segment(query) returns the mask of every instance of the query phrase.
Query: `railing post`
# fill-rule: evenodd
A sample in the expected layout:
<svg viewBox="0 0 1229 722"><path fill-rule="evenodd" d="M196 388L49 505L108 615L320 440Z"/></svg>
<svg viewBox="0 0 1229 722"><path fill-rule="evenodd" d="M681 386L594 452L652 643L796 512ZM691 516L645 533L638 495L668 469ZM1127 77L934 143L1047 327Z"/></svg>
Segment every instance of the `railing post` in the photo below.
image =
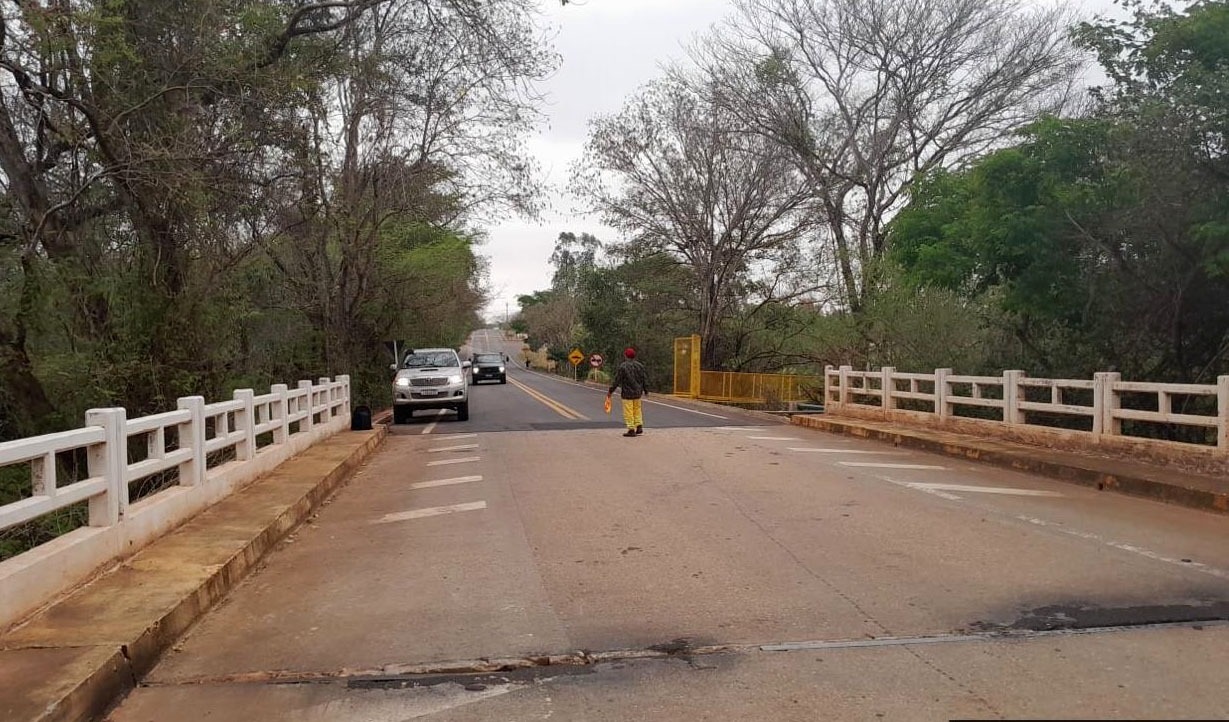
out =
<svg viewBox="0 0 1229 722"><path fill-rule="evenodd" d="M1093 391L1092 432L1095 438L1100 438L1105 432L1105 423L1106 419L1105 404L1108 397L1107 387L1110 382L1105 372L1096 372L1093 377L1094 383Z"/></svg>
<svg viewBox="0 0 1229 722"><path fill-rule="evenodd" d="M1010 425L1019 425L1025 423L1024 415L1019 407L1021 392L1020 380L1025 376L1025 372L1021 370L1005 370L1003 377L1004 414L1003 421Z"/></svg>
<svg viewBox="0 0 1229 722"><path fill-rule="evenodd" d="M278 426L273 428L273 444L284 444L289 438L289 427L288 386L284 384L273 384L269 390L279 398L271 404L272 417L280 422Z"/></svg>
<svg viewBox="0 0 1229 722"><path fill-rule="evenodd" d="M126 412L125 408L107 408L88 410L85 417L85 425L102 427L106 438L101 445L91 446L86 453L89 477L100 477L105 480L107 491L103 494L89 499L89 526L94 527L110 526L118 523L125 514L128 506Z"/></svg>
<svg viewBox="0 0 1229 722"><path fill-rule="evenodd" d="M1115 417L1115 413L1121 406L1121 401L1113 386L1121 380L1121 374L1117 372L1102 372L1095 375L1101 381L1096 400L1100 408L1093 412L1101 417L1100 433L1104 435L1116 436L1121 435L1121 420Z"/></svg>
<svg viewBox="0 0 1229 722"><path fill-rule="evenodd" d="M254 403L254 391L250 389L236 389L233 397L243 403L242 409L236 413L236 431L244 431L244 439L236 445L236 459L240 461L246 461L254 458L256 449L255 432L256 421Z"/></svg>
<svg viewBox="0 0 1229 722"><path fill-rule="evenodd" d="M881 404L885 418L889 417L891 412L896 408L895 400L893 394L894 388L893 376L896 371L895 367L883 367L881 370L882 378L881 385L882 397Z"/></svg>
<svg viewBox="0 0 1229 722"><path fill-rule="evenodd" d="M307 411L305 418L300 421L299 432L310 432L314 426L313 411L313 383L309 380L299 380L298 387L301 391L305 391Z"/></svg>
<svg viewBox="0 0 1229 722"><path fill-rule="evenodd" d="M351 407L350 384L350 375L339 375L336 380L342 384L341 391L341 397L343 401L342 410L343 418L350 418L352 411Z"/></svg>
<svg viewBox="0 0 1229 722"><path fill-rule="evenodd" d="M948 378L952 373L952 369L948 368L944 368L935 370L935 412L941 421L946 421L951 415L951 408L947 401L948 393Z"/></svg>
<svg viewBox="0 0 1229 722"><path fill-rule="evenodd" d="M823 401L825 409L832 404L832 394L831 381L830 381L832 373L836 368L831 365L825 365L823 379Z"/></svg>
<svg viewBox="0 0 1229 722"><path fill-rule="evenodd" d="M190 420L178 427L178 442L181 449L190 449L192 453L191 459L179 465L179 484L185 486L195 486L204 482L207 462L205 450L206 434L204 413L205 399L201 396L192 396L178 398L178 408L190 411Z"/></svg>
<svg viewBox="0 0 1229 722"><path fill-rule="evenodd" d="M333 419L333 413L327 402L331 398L330 389L331 379L327 377L320 377L318 380L318 393L326 397L325 410L321 412L321 424L327 424Z"/></svg>
<svg viewBox="0 0 1229 722"><path fill-rule="evenodd" d="M848 403L850 395L849 390L849 376L853 366L847 365L842 365L839 369L839 395L838 408L843 407Z"/></svg>
<svg viewBox="0 0 1229 722"><path fill-rule="evenodd" d="M1229 454L1229 375L1218 376L1217 387L1218 411L1218 428L1217 445L1222 453Z"/></svg>

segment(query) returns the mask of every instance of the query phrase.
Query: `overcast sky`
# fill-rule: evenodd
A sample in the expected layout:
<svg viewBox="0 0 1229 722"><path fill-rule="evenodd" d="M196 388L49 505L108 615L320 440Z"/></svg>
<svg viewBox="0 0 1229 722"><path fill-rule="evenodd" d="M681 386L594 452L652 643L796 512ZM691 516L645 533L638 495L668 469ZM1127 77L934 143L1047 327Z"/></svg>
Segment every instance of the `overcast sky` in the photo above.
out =
<svg viewBox="0 0 1229 722"><path fill-rule="evenodd" d="M549 122L530 143L530 149L541 164L548 184L555 189L550 195L550 207L539 223L514 219L488 228L488 241L479 252L489 259L492 299L487 312L492 319L502 320L506 308L513 315L517 310L516 297L549 287L552 270L549 261L557 235L565 231L592 233L604 241L618 240L612 231L574 209L575 201L564 192L570 165L582 152L590 117L615 112L638 87L660 75L662 64L685 56L685 44L732 12L731 0L574 0L564 7L555 0L542 0L545 24L554 36L555 48L562 58L561 69L540 88L548 97L545 112ZM1110 0L1073 0L1088 14L1114 10Z"/></svg>

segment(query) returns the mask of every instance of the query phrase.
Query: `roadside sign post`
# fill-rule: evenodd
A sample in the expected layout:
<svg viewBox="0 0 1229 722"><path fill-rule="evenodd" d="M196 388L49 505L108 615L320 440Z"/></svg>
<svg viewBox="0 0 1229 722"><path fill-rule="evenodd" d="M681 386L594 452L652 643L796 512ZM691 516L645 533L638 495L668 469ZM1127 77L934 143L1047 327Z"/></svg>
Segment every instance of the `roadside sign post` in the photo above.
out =
<svg viewBox="0 0 1229 722"><path fill-rule="evenodd" d="M604 363L604 357L599 353L594 353L589 356L589 364L592 370L595 371L601 368Z"/></svg>
<svg viewBox="0 0 1229 722"><path fill-rule="evenodd" d="M584 359L585 357L582 351L578 348L574 348L569 355L568 358L573 367L573 380L577 381L577 369L579 365Z"/></svg>

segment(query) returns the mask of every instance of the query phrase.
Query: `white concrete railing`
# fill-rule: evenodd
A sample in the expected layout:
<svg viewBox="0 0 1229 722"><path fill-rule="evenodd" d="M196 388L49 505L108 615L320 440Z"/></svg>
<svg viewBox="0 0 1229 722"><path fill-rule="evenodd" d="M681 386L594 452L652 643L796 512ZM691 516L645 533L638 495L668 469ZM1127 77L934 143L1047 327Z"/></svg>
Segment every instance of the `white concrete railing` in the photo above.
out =
<svg viewBox="0 0 1229 722"><path fill-rule="evenodd" d="M902 373L889 366L876 371L857 371L848 365L839 368L825 367L825 410L834 413L891 418L912 417L937 421L940 426L966 422L991 422L1021 429L1047 426L1032 413L1089 418L1091 431L1049 428L1063 434L1088 434L1088 441L1113 443L1114 438L1134 443L1179 444L1187 448L1229 456L1229 376L1221 376L1215 385L1124 382L1118 373L1097 373L1092 380L1029 378L1023 371L1008 370L1000 377L954 375L951 369L938 369L932 374ZM1124 433L1122 422L1127 420L1206 430L1207 443L1164 442ZM1212 402L1206 405L1210 413L1183 413L1174 411L1174 397L1206 397ZM961 407L997 409L996 419L980 419L960 414ZM1147 400L1152 409L1124 408L1123 399L1128 395ZM902 400L930 407L926 410L902 410ZM1039 395L1049 397L1038 401L1036 389L1049 390ZM1075 402L1071 396L1081 396L1086 403Z"/></svg>
<svg viewBox="0 0 1229 722"><path fill-rule="evenodd" d="M242 485L253 480L319 440L348 427L350 419L350 379L343 375L334 380L300 381L295 389L279 383L261 396L248 389L235 390L233 400L208 404L200 396L179 398L177 410L130 420L122 407L87 411L85 428L0 443L0 468L27 464L30 470L32 496L0 507L0 532L80 502L88 502L88 525L0 563L0 629L80 581L106 563L129 555ZM57 473L58 455L76 453L85 450L88 477L61 485ZM175 474L177 483L130 504L129 485L165 472ZM144 439L144 458L133 460L134 440Z"/></svg>

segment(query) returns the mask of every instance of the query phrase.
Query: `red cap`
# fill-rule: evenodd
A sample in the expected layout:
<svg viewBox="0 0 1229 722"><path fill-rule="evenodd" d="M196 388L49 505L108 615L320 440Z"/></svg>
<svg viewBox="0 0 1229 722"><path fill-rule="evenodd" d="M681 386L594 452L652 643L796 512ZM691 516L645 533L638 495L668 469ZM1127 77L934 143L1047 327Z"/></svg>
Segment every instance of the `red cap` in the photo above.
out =
<svg viewBox="0 0 1229 722"><path fill-rule="evenodd" d="M624 350L624 356L629 359L633 359L636 355L636 351L633 348L629 347Z"/></svg>

